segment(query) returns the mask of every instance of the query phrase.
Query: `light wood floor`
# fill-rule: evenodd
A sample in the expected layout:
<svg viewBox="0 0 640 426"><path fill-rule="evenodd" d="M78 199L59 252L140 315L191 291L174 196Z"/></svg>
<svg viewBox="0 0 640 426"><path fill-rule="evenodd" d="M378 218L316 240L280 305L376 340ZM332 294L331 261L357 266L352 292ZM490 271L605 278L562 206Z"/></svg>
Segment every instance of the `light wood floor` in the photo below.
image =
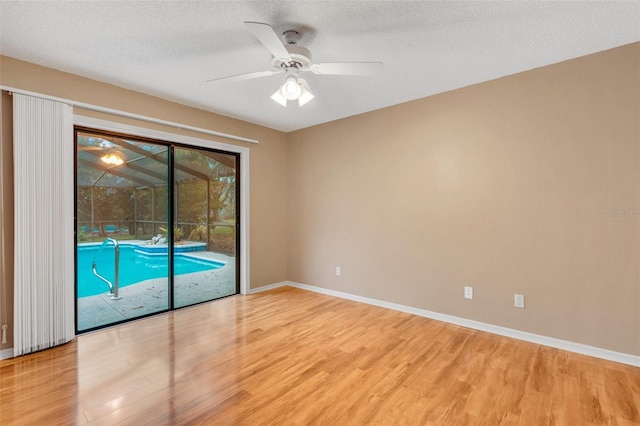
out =
<svg viewBox="0 0 640 426"><path fill-rule="evenodd" d="M640 369L454 326L415 316L291 288L285 288L248 296L237 296L84 335L67 345L0 363L0 424L63 424L199 424L294 425L325 424L337 425L500 424L544 425L640 424Z"/></svg>

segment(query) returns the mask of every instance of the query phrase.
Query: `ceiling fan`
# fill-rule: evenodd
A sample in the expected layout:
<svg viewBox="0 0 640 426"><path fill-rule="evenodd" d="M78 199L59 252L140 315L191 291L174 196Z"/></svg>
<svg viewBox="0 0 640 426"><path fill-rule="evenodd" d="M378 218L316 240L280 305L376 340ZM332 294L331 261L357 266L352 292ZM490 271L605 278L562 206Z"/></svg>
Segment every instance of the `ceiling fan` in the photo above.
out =
<svg viewBox="0 0 640 426"><path fill-rule="evenodd" d="M275 101L286 107L288 101L298 100L299 106L303 106L313 99L314 97L306 81L299 75L305 72L311 72L318 75L348 75L373 76L381 74L383 69L383 62L350 62L312 63L311 51L297 44L302 36L297 30L288 30L283 32L284 44L271 26L265 23L244 21L246 27L269 51L272 55L272 69L230 76L210 80L206 82L231 82L269 76L280 73L285 73L285 81L271 97Z"/></svg>

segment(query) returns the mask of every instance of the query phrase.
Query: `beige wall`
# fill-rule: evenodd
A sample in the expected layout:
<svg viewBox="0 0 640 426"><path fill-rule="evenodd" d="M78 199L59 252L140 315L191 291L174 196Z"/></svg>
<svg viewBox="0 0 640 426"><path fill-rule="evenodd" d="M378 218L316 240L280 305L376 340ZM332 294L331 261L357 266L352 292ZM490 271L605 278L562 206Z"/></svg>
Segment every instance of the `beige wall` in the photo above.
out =
<svg viewBox="0 0 640 426"><path fill-rule="evenodd" d="M288 275L290 280L627 353L640 355L640 218L640 44L631 45L307 129L289 134L288 203L289 242ZM513 293L525 294L526 309L513 308ZM463 299L463 286L474 286L474 301ZM622 217L607 217L607 210L623 210ZM335 266L342 267L342 277L335 276Z"/></svg>
<svg viewBox="0 0 640 426"><path fill-rule="evenodd" d="M287 187L286 182L287 154L286 134L266 128L160 99L95 81L5 57L0 57L0 84L12 87L134 113L259 140L259 144L238 143L222 138L212 138L221 142L244 146L250 148L250 284L251 288L286 280L287 261L286 216ZM205 135L120 118L81 111L82 115L97 116L115 121L207 139ZM11 118L11 114L3 114L3 130Z"/></svg>

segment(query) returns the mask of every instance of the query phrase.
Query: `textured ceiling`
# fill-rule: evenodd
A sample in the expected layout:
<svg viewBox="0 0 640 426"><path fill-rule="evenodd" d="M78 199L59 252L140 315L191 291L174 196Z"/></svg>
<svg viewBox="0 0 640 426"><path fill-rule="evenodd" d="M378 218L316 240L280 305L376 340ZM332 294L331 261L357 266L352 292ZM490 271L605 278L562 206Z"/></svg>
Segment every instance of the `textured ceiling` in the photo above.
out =
<svg viewBox="0 0 640 426"><path fill-rule="evenodd" d="M2 1L0 5L0 52L4 55L113 84L284 131L290 131L392 105L634 42L640 41L640 2L550 2L318 1ZM270 55L242 23L247 20L269 23L280 33L291 28L304 30L300 45L310 48L315 62L362 61L381 61L385 63L384 75L376 77L304 75L317 98L301 109L295 104L285 108L268 98L282 82L282 75L230 83L205 83L209 79L270 69Z"/></svg>

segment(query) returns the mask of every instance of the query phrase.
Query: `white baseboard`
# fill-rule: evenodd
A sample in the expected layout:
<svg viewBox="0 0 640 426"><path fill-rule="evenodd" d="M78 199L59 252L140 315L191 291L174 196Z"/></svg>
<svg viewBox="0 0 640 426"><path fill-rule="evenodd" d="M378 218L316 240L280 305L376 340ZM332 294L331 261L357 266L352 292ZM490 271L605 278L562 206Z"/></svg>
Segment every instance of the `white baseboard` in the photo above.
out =
<svg viewBox="0 0 640 426"><path fill-rule="evenodd" d="M495 334L555 348L638 367L640 367L640 356L617 352L587 345L540 335L472 320L403 305L376 299L294 282L282 282L254 289L256 291L263 291L288 285L292 287L372 305L420 316Z"/></svg>
<svg viewBox="0 0 640 426"><path fill-rule="evenodd" d="M267 285L255 288L250 289L248 293L249 294L253 294L273 289L289 285L292 285L287 281L283 281L285 282L281 282Z"/></svg>
<svg viewBox="0 0 640 426"><path fill-rule="evenodd" d="M0 360L6 359L13 358L14 352L13 353L13 348L7 348L9 349L0 350Z"/></svg>

